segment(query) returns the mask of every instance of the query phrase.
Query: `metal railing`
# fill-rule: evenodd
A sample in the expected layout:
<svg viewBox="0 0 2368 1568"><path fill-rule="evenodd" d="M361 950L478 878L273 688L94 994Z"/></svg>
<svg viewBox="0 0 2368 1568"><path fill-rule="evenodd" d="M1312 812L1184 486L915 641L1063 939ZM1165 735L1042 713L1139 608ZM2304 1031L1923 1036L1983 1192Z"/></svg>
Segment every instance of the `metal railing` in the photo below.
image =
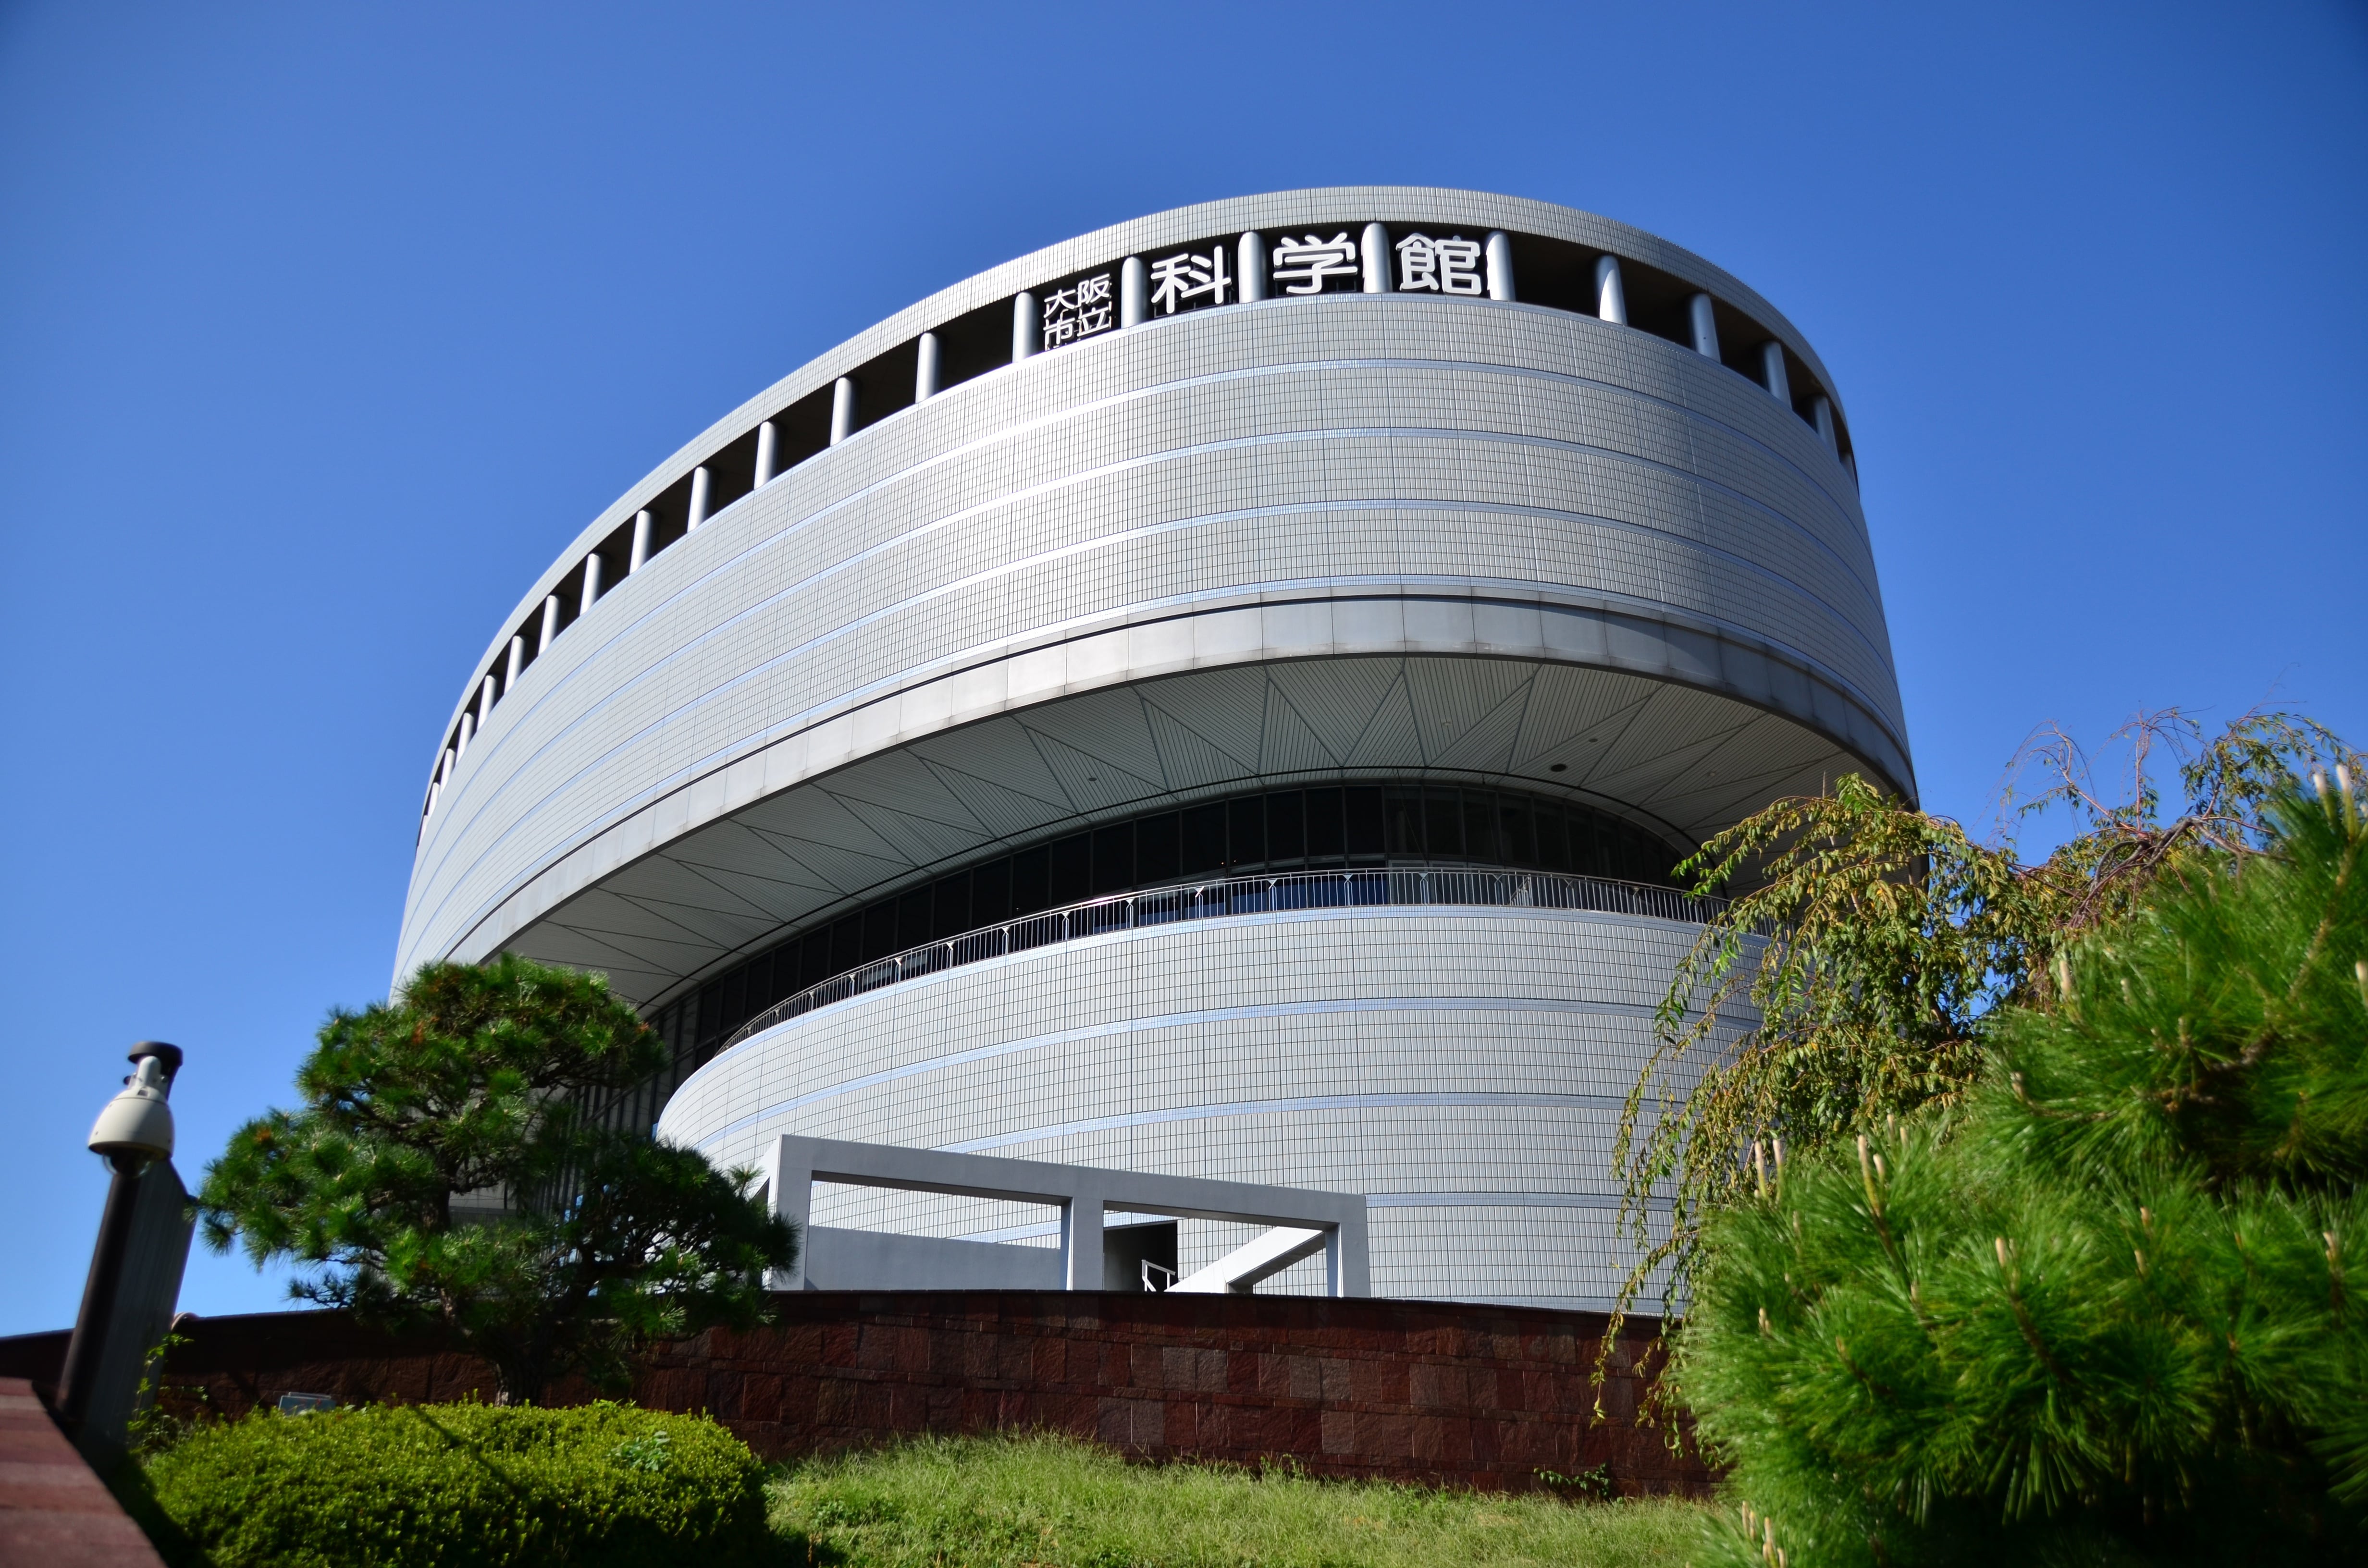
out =
<svg viewBox="0 0 2368 1568"><path fill-rule="evenodd" d="M1691 895L1674 889L1594 877L1548 872L1425 868L1378 868L1251 877L1117 894L1018 918L876 960L806 988L751 1017L723 1040L719 1051L781 1022L857 995L960 966L1081 937L1188 921L1303 909L1396 905L1472 905L1595 911L1702 923L1725 906L1725 900Z"/></svg>

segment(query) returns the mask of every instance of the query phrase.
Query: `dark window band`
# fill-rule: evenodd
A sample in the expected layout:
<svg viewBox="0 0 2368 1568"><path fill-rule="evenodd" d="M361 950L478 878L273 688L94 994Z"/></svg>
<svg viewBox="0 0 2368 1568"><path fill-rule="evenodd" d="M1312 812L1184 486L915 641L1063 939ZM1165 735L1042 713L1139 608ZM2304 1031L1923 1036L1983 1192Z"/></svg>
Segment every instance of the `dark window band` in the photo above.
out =
<svg viewBox="0 0 2368 1568"><path fill-rule="evenodd" d="M672 1049L672 1064L617 1110L646 1127L673 1090L746 1020L796 993L910 948L1087 899L1204 878L1347 868L1424 865L1511 867L1676 887L1670 869L1685 853L1633 823L1582 805L1510 791L1440 786L1353 785L1269 791L1147 814L994 858L871 903L783 940L656 1011L649 1019Z"/></svg>

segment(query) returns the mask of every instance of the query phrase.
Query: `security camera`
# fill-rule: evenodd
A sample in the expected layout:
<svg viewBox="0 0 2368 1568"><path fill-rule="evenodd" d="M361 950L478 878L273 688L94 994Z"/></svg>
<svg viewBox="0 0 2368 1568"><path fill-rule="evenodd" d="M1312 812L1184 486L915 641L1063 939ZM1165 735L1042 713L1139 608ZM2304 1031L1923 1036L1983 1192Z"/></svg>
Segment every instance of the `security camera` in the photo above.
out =
<svg viewBox="0 0 2368 1568"><path fill-rule="evenodd" d="M120 1170L132 1173L156 1161L169 1158L174 1149L174 1121L167 1101L171 1081L183 1058L179 1048L160 1042L142 1042L129 1053L136 1068L124 1087L102 1110L90 1133L87 1146Z"/></svg>

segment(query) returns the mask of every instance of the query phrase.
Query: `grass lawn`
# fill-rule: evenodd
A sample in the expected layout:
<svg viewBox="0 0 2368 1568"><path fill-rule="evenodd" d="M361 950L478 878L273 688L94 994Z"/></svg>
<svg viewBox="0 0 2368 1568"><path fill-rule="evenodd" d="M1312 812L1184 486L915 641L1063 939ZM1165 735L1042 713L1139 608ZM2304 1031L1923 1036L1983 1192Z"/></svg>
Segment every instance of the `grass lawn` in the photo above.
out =
<svg viewBox="0 0 2368 1568"><path fill-rule="evenodd" d="M1697 1505L1661 1500L1577 1505L1544 1496L1505 1497L1366 1483L1331 1482L1191 1465L1131 1466L1111 1453L1069 1438L1034 1436L1012 1438L924 1439L880 1452L814 1460L790 1467L770 1487L772 1527L795 1547L791 1560L855 1568L1408 1568L1459 1563L1601 1568L1681 1563L1692 1555L1706 1512Z"/></svg>

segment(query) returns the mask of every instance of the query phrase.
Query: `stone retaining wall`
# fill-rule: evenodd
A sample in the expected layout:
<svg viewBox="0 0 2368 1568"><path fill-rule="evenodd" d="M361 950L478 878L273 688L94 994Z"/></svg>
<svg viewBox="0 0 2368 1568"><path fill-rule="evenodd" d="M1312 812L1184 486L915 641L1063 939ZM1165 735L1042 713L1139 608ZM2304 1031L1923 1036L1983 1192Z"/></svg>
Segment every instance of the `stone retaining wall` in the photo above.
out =
<svg viewBox="0 0 2368 1568"><path fill-rule="evenodd" d="M653 1407L712 1412L768 1460L872 1446L914 1434L1053 1428L1097 1439L1137 1457L1263 1464L1285 1459L1313 1472L1519 1490L1601 1469L1623 1494L1705 1491L1709 1474L1691 1455L1671 1455L1661 1431L1635 1425L1642 1355L1656 1324L1633 1319L1614 1352L1598 1423L1589 1372L1606 1322L1600 1314L1406 1301L1034 1291L812 1292L777 1297L777 1322L746 1334L717 1330L658 1351L637 1380L632 1397ZM231 1415L292 1392L330 1393L341 1402L441 1400L493 1392L488 1369L467 1355L371 1335L333 1312L297 1312L187 1321L163 1381L176 1404L204 1402ZM0 1375L51 1377L63 1335L0 1341ZM588 1398L588 1389L561 1388L557 1399Z"/></svg>

